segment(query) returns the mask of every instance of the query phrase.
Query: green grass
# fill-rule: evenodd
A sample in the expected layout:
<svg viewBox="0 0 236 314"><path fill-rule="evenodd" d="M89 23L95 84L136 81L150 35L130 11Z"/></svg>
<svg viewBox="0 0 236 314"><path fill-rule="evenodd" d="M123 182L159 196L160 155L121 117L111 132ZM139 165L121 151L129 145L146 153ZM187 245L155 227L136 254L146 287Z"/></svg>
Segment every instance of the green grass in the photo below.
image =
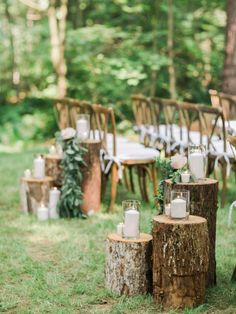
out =
<svg viewBox="0 0 236 314"><path fill-rule="evenodd" d="M128 313L163 313L160 308L154 305L150 295L133 297L118 297L104 288L104 242L107 233L115 230L116 224L122 220L122 210L120 204L122 198L134 197L133 195L127 195L121 187L118 202L115 213L111 214L105 213L106 203L103 204L103 212L85 220L61 220L43 223L38 222L35 217L22 214L19 209L19 179L25 169L30 166L33 158L33 152L15 154L0 154L1 187L0 192L0 313L107 313L111 314ZM185 313L236 313L236 284L231 283L230 279L233 269L236 264L236 215L234 215L234 224L229 230L227 227L227 207L218 210L217 241L217 270L218 286L207 290L206 304L196 309L181 311ZM151 220L155 212L151 205L143 204L141 220L142 231L151 232ZM229 202L236 199L236 187L235 182L232 178L229 185L230 191L228 198ZM139 198L138 194L134 198Z"/></svg>

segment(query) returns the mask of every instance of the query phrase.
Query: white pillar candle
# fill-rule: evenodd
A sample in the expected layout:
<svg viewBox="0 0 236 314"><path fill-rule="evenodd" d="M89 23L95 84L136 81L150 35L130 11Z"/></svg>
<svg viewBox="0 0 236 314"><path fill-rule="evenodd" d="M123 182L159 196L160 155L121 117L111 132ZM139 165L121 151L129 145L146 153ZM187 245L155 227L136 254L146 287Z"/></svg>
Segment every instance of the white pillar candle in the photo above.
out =
<svg viewBox="0 0 236 314"><path fill-rule="evenodd" d="M56 148L53 144L49 149L49 154L51 155L55 155L57 152Z"/></svg>
<svg viewBox="0 0 236 314"><path fill-rule="evenodd" d="M185 218L187 214L186 209L187 204L185 200L181 198L177 198L171 201L170 213L171 217L172 218Z"/></svg>
<svg viewBox="0 0 236 314"><path fill-rule="evenodd" d="M30 178L31 176L31 170L30 169L26 169L24 172L24 177L26 178Z"/></svg>
<svg viewBox="0 0 236 314"><path fill-rule="evenodd" d="M139 212L133 208L132 208L125 210L125 217L123 233L125 238L139 238Z"/></svg>
<svg viewBox="0 0 236 314"><path fill-rule="evenodd" d="M33 164L34 164L33 171L34 178L41 179L45 177L45 161L41 156L37 156L39 157L35 158Z"/></svg>
<svg viewBox="0 0 236 314"><path fill-rule="evenodd" d="M51 189L49 195L49 217L53 219L55 219L59 218L59 216L57 210L57 206L60 196L61 192L60 194L60 190L55 187Z"/></svg>
<svg viewBox="0 0 236 314"><path fill-rule="evenodd" d="M122 237L123 237L123 233L124 223L119 223L117 226L117 235L121 236Z"/></svg>
<svg viewBox="0 0 236 314"><path fill-rule="evenodd" d="M189 155L189 167L190 171L194 177L194 178L199 179L204 179L205 177L205 168L204 161L205 157L203 153L197 152L195 152Z"/></svg>
<svg viewBox="0 0 236 314"><path fill-rule="evenodd" d="M37 213L37 217L39 221L43 221L48 220L49 214L49 209L43 204L41 204L39 208L38 206Z"/></svg>
<svg viewBox="0 0 236 314"><path fill-rule="evenodd" d="M185 173L181 173L181 181L184 183L189 183L190 181L190 173L184 172Z"/></svg>
<svg viewBox="0 0 236 314"><path fill-rule="evenodd" d="M77 136L79 139L84 140L88 138L89 129L88 122L86 119L79 119L76 124Z"/></svg>

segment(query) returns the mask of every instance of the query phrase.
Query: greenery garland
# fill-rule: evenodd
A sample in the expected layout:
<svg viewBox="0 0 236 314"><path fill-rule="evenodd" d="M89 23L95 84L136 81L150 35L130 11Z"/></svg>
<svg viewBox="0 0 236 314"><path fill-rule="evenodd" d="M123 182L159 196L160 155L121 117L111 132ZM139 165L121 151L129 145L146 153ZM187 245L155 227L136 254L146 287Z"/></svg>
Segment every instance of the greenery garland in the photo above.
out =
<svg viewBox="0 0 236 314"><path fill-rule="evenodd" d="M172 163L171 159L167 159L157 158L156 164L158 171L158 172L160 179L158 187L158 194L156 198L158 210L159 210L159 214L164 212L164 184L165 180L170 179L172 184L178 183L180 180L180 176L182 172L187 168L185 167L184 167L180 169L174 169L171 164L173 164Z"/></svg>
<svg viewBox="0 0 236 314"><path fill-rule="evenodd" d="M85 218L87 216L82 213L81 208L83 193L81 187L82 182L82 178L81 167L86 165L83 160L83 156L85 149L81 147L78 141L74 136L71 138L66 139L61 136L60 140L62 145L63 151L63 158L61 164L63 171L63 180L60 200L58 206L59 213L60 217L68 218L72 218L77 217Z"/></svg>

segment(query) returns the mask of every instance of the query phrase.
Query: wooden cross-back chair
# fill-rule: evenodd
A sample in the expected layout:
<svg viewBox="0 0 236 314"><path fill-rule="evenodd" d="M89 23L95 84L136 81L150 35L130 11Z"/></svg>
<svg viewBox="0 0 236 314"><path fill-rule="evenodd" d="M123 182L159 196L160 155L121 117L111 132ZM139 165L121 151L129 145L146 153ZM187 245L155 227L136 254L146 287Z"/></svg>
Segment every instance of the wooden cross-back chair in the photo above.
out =
<svg viewBox="0 0 236 314"><path fill-rule="evenodd" d="M61 130L68 127L72 127L76 129L76 125L77 115L80 114L90 114L90 116L92 116L93 110L92 111L92 106L89 102L85 101L81 101L69 98L65 98L61 99L54 99L54 108L55 114L59 129Z"/></svg>
<svg viewBox="0 0 236 314"><path fill-rule="evenodd" d="M111 196L109 210L113 209L115 203L117 191L117 187L119 176L119 172L128 169L130 181L126 184L130 186L130 190L134 192L134 186L132 169L136 168L138 175L139 186L142 197L145 201L149 201L146 180L148 175L152 181L154 194L155 196L157 192L157 183L155 162L158 155L155 151L145 147L140 144L128 141L126 142L118 140L116 134L116 125L114 112L112 108L106 108L100 105L93 105L94 115L94 119L101 122L100 127L101 135L103 135L103 146L106 151L104 158L107 164L111 163L110 171L106 173L107 177L111 172ZM126 176L124 180L128 180ZM96 127L97 129L98 123Z"/></svg>
<svg viewBox="0 0 236 314"><path fill-rule="evenodd" d="M148 98L143 95L132 95L131 97L133 112L135 120L135 131L137 131L139 135L139 139L141 143L145 144L145 146L149 146L149 135L152 129L154 124L152 108L151 104Z"/></svg>

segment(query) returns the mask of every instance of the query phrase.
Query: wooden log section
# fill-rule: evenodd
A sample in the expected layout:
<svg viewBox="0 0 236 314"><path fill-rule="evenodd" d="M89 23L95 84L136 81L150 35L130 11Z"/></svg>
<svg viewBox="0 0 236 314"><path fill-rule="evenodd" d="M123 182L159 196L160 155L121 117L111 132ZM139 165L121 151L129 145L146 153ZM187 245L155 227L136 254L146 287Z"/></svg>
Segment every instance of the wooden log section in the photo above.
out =
<svg viewBox="0 0 236 314"><path fill-rule="evenodd" d="M164 215L154 217L153 222L153 289L154 301L166 308L175 308L194 307L204 303L205 295L205 286L206 274L208 267L208 255L209 245L207 225L206 219L196 216L190 216L188 220L172 220Z"/></svg>
<svg viewBox="0 0 236 314"><path fill-rule="evenodd" d="M106 287L119 295L132 295L145 294L152 290L152 264L151 260L152 252L152 235L141 233L140 239L132 240L125 239L116 234L109 234L106 243L106 266L105 271L106 283Z"/></svg>
<svg viewBox="0 0 236 314"><path fill-rule="evenodd" d="M50 189L53 185L53 178L51 177L46 177L42 179L31 178L27 178L23 177L22 179L21 177L20 196L21 208L23 212L30 213L37 213L37 209L42 203L46 205L48 205L49 199L49 193Z"/></svg>
<svg viewBox="0 0 236 314"><path fill-rule="evenodd" d="M61 156L57 154L48 154L44 156L45 160L45 170L46 176L49 176L53 178L54 182L53 181L54 186L58 187L59 189L62 185L63 171L61 167L62 156Z"/></svg>
<svg viewBox="0 0 236 314"><path fill-rule="evenodd" d="M172 187L170 179L165 181L165 193L167 193L167 197L170 196L171 189L184 190L190 191L190 214L200 216L206 218L208 225L209 239L210 243L209 260L209 268L207 274L207 280L206 282L208 287L216 285L216 259L215 255L216 229L216 224L218 204L218 181L213 179L206 179L200 182L188 183L178 183L173 186Z"/></svg>
<svg viewBox="0 0 236 314"><path fill-rule="evenodd" d="M82 143L82 145L86 150L83 158L86 164L86 165L82 170L83 180L82 184L83 198L82 211L86 213L93 211L97 212L100 210L101 200L101 170L100 157L101 141L91 140Z"/></svg>

